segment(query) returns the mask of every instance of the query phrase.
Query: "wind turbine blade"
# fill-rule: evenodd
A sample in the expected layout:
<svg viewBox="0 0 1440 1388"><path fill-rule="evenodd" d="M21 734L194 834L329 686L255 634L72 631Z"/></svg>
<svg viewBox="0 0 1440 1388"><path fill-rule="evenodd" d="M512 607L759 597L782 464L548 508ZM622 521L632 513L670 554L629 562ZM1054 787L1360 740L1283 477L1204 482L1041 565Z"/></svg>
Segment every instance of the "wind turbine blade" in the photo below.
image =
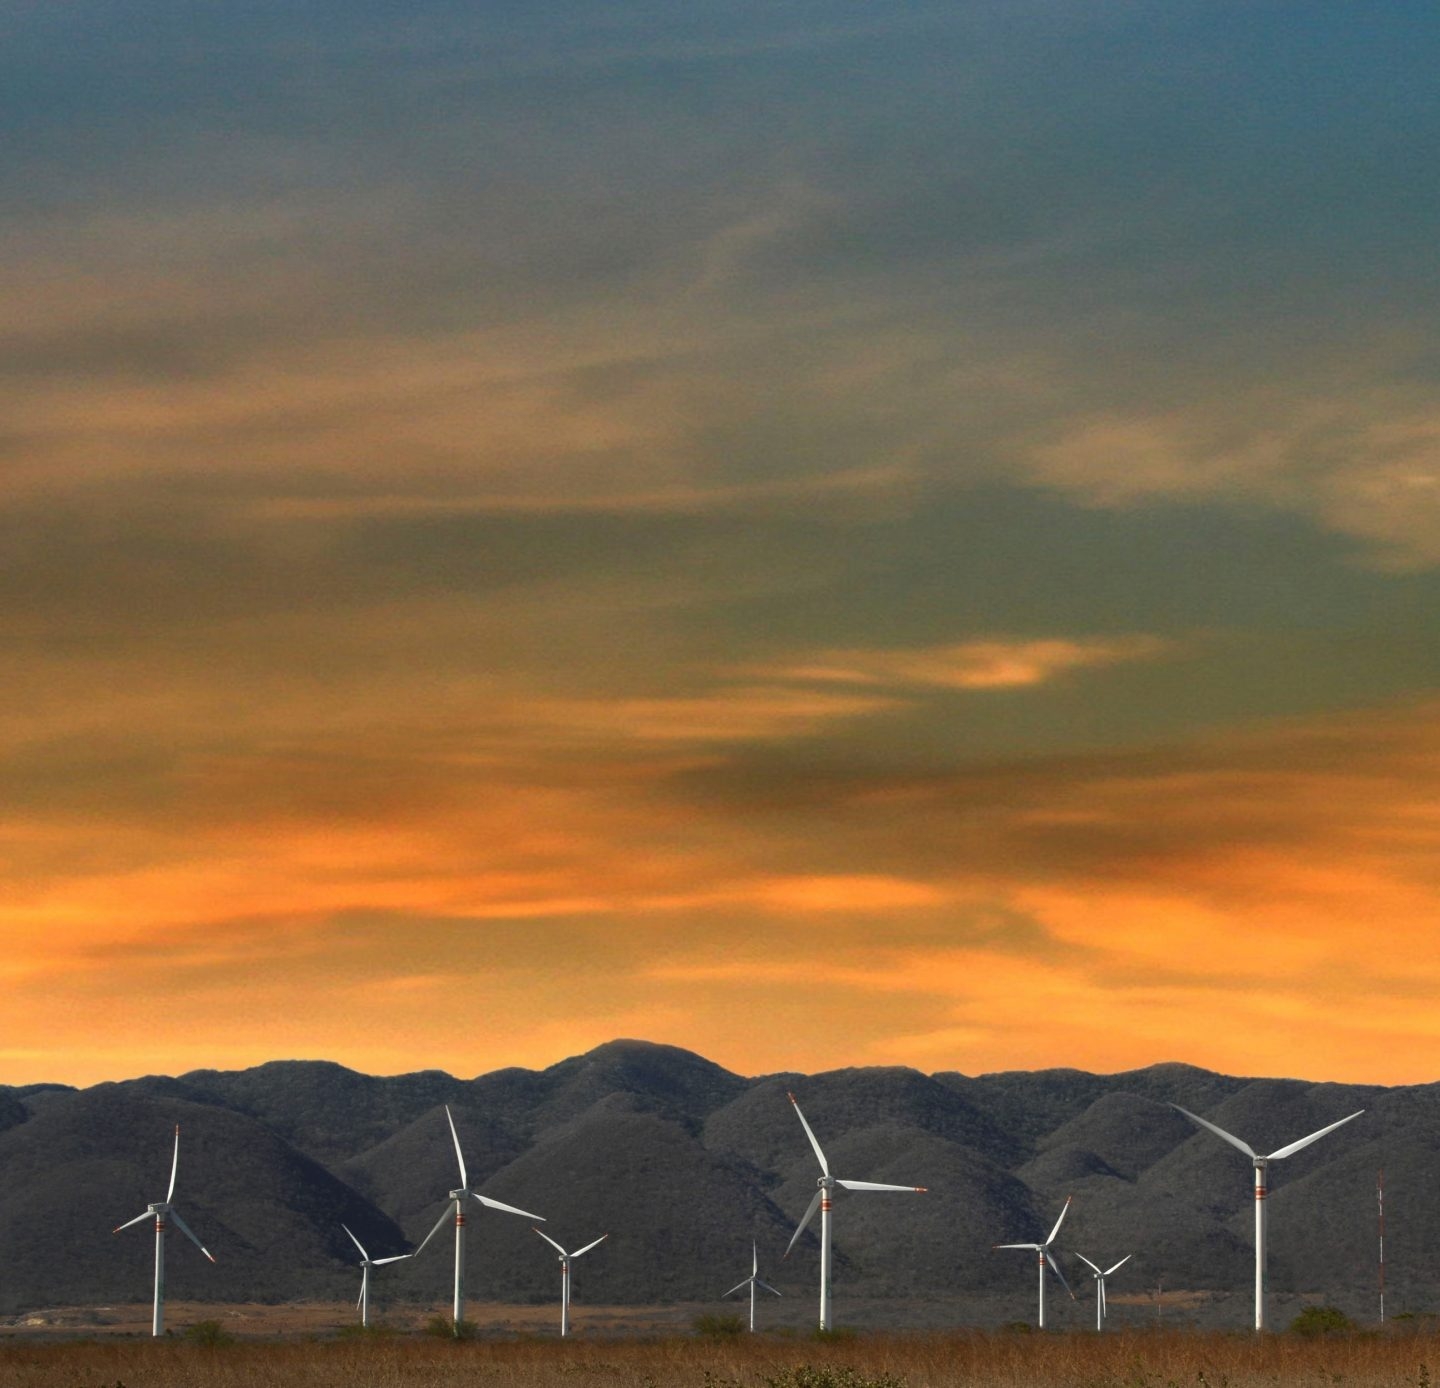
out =
<svg viewBox="0 0 1440 1388"><path fill-rule="evenodd" d="M190 1239L208 1260L215 1264L215 1258L205 1247L176 1211L172 1208L169 1212L169 1216L186 1236Z"/></svg>
<svg viewBox="0 0 1440 1388"><path fill-rule="evenodd" d="M1100 1303L1102 1319L1108 1315L1108 1309L1105 1286L1105 1281L1103 1277L1098 1282L1099 1289Z"/></svg>
<svg viewBox="0 0 1440 1388"><path fill-rule="evenodd" d="M544 1217L532 1213L479 1194L472 1191L471 1194L484 1206L518 1215L527 1218L545 1222Z"/></svg>
<svg viewBox="0 0 1440 1388"><path fill-rule="evenodd" d="M365 1288L362 1280L362 1286L361 1291L357 1298L356 1306L357 1310L360 1308L365 1296Z"/></svg>
<svg viewBox="0 0 1440 1388"><path fill-rule="evenodd" d="M829 1176L830 1172L826 1158L813 1132L803 1114L793 1093L789 1093L789 1097L802 1125L819 1161L823 1174Z"/></svg>
<svg viewBox="0 0 1440 1388"><path fill-rule="evenodd" d="M440 1229L448 1222L453 1220L458 1201L450 1201L439 1219L414 1252L417 1256Z"/></svg>
<svg viewBox="0 0 1440 1388"><path fill-rule="evenodd" d="M752 1277L758 1276L758 1244L752 1240Z"/></svg>
<svg viewBox="0 0 1440 1388"><path fill-rule="evenodd" d="M553 1247L555 1248L562 1258L570 1256L566 1252L555 1240L542 1231L532 1227L533 1231Z"/></svg>
<svg viewBox="0 0 1440 1388"><path fill-rule="evenodd" d="M1066 1201L1045 1243L1047 1249L1055 1239L1070 1207L1073 1197L1068 1195Z"/></svg>
<svg viewBox="0 0 1440 1388"><path fill-rule="evenodd" d="M458 1136L450 1109L447 1103L445 1110L451 1131L461 1177L461 1187L468 1187L468 1177Z"/></svg>
<svg viewBox="0 0 1440 1388"><path fill-rule="evenodd" d="M388 1256L380 1259L372 1260L372 1265L376 1266L388 1264L414 1257L414 1252L405 1254Z"/></svg>
<svg viewBox="0 0 1440 1388"><path fill-rule="evenodd" d="M1362 1109L1299 1140L1270 1154L1268 1159L1273 1161L1287 1157L1298 1151L1359 1116L1366 1110Z"/></svg>
<svg viewBox="0 0 1440 1388"><path fill-rule="evenodd" d="M727 1297L740 1290L750 1285L751 1281L756 1279L751 1278L747 1278L730 1289L721 1296Z"/></svg>
<svg viewBox="0 0 1440 1388"><path fill-rule="evenodd" d="M117 1233L123 1230L139 1223L147 1219L155 1218L153 1212L147 1209L147 1210L129 1221L113 1229L111 1233Z"/></svg>
<svg viewBox="0 0 1440 1388"><path fill-rule="evenodd" d="M607 1233L583 1247L570 1256L576 1258L589 1251L609 1237Z"/></svg>
<svg viewBox="0 0 1440 1388"><path fill-rule="evenodd" d="M896 1192L927 1193L927 1188L883 1183L847 1180L837 1180L837 1184L849 1190L856 1191L883 1191Z"/></svg>
<svg viewBox="0 0 1440 1388"><path fill-rule="evenodd" d="M1074 1294L1062 1272L1054 1253L1050 1252L1046 1258L1047 1263L1060 1281L1072 1300L1076 1299Z"/></svg>
<svg viewBox="0 0 1440 1388"><path fill-rule="evenodd" d="M754 1280L756 1285L778 1296L784 1295L776 1289L757 1277Z"/></svg>
<svg viewBox="0 0 1440 1388"><path fill-rule="evenodd" d="M1133 1256L1133 1254L1128 1254L1107 1270L1103 1275L1107 1277L1113 1273Z"/></svg>
<svg viewBox="0 0 1440 1388"><path fill-rule="evenodd" d="M1042 1245L1035 1243L1014 1243L1010 1244L1000 1244L992 1245L992 1251L1003 1249L1014 1249L1036 1251L1041 1249Z"/></svg>
<svg viewBox="0 0 1440 1388"><path fill-rule="evenodd" d="M1178 1105L1170 1105L1200 1126L1210 1131L1254 1160L1258 1154L1248 1144L1209 1121L1189 1111Z"/></svg>
<svg viewBox="0 0 1440 1388"><path fill-rule="evenodd" d="M342 1221L342 1227L360 1252L364 1261L370 1261L368 1253L353 1232Z"/></svg>
<svg viewBox="0 0 1440 1388"><path fill-rule="evenodd" d="M805 1213L797 1227L783 1257L788 1257L796 1242L813 1217L821 1202L824 1191L818 1188Z"/></svg>
<svg viewBox="0 0 1440 1388"><path fill-rule="evenodd" d="M1103 1275L1097 1265L1083 1255L1077 1252L1076 1256L1099 1277Z"/></svg>
<svg viewBox="0 0 1440 1388"><path fill-rule="evenodd" d="M167 1205L173 1197L178 1171L178 1155L180 1128L176 1123L174 1133L174 1151L172 1161L172 1170L166 1198Z"/></svg>

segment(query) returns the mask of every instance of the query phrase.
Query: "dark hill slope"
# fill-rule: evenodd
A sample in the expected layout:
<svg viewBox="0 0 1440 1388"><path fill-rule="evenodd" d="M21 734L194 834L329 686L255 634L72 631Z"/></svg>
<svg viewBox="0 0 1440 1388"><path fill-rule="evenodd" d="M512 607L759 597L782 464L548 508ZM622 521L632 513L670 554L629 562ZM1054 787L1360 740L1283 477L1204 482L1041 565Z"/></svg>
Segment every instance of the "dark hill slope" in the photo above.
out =
<svg viewBox="0 0 1440 1388"><path fill-rule="evenodd" d="M897 1067L832 1071L813 1076L772 1076L756 1081L739 1097L710 1116L705 1126L705 1142L713 1150L734 1153L760 1169L789 1172L799 1163L811 1176L819 1174L815 1159L787 1095L792 1090L828 1156L830 1142L859 1128L893 1121L965 1146L1003 1165L1013 1161L1022 1148L1007 1133L959 1094L916 1071Z"/></svg>
<svg viewBox="0 0 1440 1388"><path fill-rule="evenodd" d="M180 1077L181 1096L222 1107L258 1119L295 1147L327 1165L339 1163L384 1140L399 1128L440 1104L463 1100L468 1085L438 1070L388 1077L370 1077L329 1062L273 1062L240 1072L194 1071Z"/></svg>
<svg viewBox="0 0 1440 1388"><path fill-rule="evenodd" d="M332 1293L348 1253L340 1221L348 1222L376 1252L404 1247L402 1231L363 1198L254 1120L212 1108L142 1097L117 1086L101 1086L47 1106L29 1121L0 1134L0 1246L8 1251L2 1303L7 1310L38 1304L148 1298L153 1265L151 1226L141 1224L112 1237L111 1230L164 1197L169 1180L175 1123L182 1126L176 1209L218 1260L212 1267L178 1231L168 1242L167 1269L171 1296L180 1298L271 1299Z"/></svg>
<svg viewBox="0 0 1440 1388"><path fill-rule="evenodd" d="M533 1098L522 1125L534 1135L578 1117L598 1102L618 1093L632 1098L635 1107L658 1113L697 1130L707 1115L745 1093L749 1082L702 1058L680 1048L633 1040L614 1041L541 1071L531 1091ZM484 1080L475 1083L475 1099L486 1098Z"/></svg>
<svg viewBox="0 0 1440 1388"><path fill-rule="evenodd" d="M715 1279L747 1256L752 1237L777 1260L790 1226L762 1190L754 1172L738 1161L710 1154L682 1124L637 1106L632 1096L616 1094L599 1101L573 1121L553 1128L483 1185L483 1194L544 1217L544 1231L572 1250L608 1232L611 1238L576 1266L576 1291L592 1300L643 1302L712 1297L725 1290ZM554 1296L558 1275L554 1252L534 1234L531 1221L475 1207L468 1235L473 1256L469 1287L476 1298L547 1300ZM437 1239L445 1248L432 1266L405 1267L400 1287L425 1287L436 1298L447 1288L453 1235L447 1228ZM443 1199L421 1210L410 1231L421 1237L443 1210Z"/></svg>
<svg viewBox="0 0 1440 1388"><path fill-rule="evenodd" d="M29 1118L29 1111L21 1099L9 1089L0 1089L0 1133L25 1121Z"/></svg>
<svg viewBox="0 0 1440 1388"><path fill-rule="evenodd" d="M929 1186L928 1195L840 1193L835 1209L836 1297L1016 1292L1015 1315L1033 1296L1033 1265L989 1246L1046 1234L1067 1195L1075 1199L1060 1240L1062 1266L1077 1275L1076 1251L1112 1261L1130 1251L1129 1286L1230 1290L1243 1297L1251 1275L1252 1179L1246 1158L1168 1107L1179 1102L1268 1151L1365 1106L1365 1116L1274 1168L1271 1212L1272 1288L1321 1294L1374 1281L1374 1169L1388 1170L1390 1285L1421 1309L1440 1291L1440 1205L1431 1188L1440 1152L1440 1085L1391 1089L1228 1077L1173 1064L1106 1076L1063 1070L978 1076L882 1067L745 1079L679 1048L620 1040L542 1070L507 1069L466 1081L436 1072L375 1078L322 1062L282 1062L236 1072L200 1071L78 1091L46 1084L0 1090L0 1245L8 1251L0 1308L145 1297L150 1283L150 1241L140 1227L113 1239L108 1231L165 1192L172 1123L184 1123L178 1207L221 1260L212 1269L183 1238L172 1242L172 1294L222 1299L354 1296L353 1253L339 1226L349 1222L376 1254L400 1250L432 1228L459 1176L443 1106L451 1105L471 1177L495 1197L547 1218L546 1231L573 1247L609 1231L613 1235L576 1269L577 1298L643 1302L715 1295L743 1274L752 1236L776 1285L807 1299L815 1295L815 1228L784 1264L779 1257L814 1192L818 1164L785 1092L794 1089L839 1177ZM523 1219L474 1207L470 1212L470 1296L554 1299L555 1257ZM447 1227L418 1261L386 1269L386 1294L447 1306L453 1236Z"/></svg>

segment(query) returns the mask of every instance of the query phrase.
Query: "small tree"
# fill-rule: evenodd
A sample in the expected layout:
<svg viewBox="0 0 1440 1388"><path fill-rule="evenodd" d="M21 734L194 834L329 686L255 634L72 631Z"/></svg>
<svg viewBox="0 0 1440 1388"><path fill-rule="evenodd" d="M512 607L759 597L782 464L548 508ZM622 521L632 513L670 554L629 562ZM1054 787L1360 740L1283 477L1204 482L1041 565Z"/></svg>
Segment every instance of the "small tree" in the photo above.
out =
<svg viewBox="0 0 1440 1388"><path fill-rule="evenodd" d="M1348 1332L1354 1328L1352 1320L1337 1307L1326 1305L1305 1307L1295 1318L1290 1327L1292 1332L1304 1336L1311 1337Z"/></svg>

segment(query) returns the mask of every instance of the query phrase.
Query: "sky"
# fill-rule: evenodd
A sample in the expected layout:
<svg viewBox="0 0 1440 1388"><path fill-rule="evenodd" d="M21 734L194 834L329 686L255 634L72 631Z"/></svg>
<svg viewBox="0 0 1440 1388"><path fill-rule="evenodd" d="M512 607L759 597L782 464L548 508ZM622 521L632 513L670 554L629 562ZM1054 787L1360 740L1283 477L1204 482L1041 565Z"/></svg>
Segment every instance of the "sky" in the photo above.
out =
<svg viewBox="0 0 1440 1388"><path fill-rule="evenodd" d="M9 0L0 19L0 797L0 1083L78 1082L315 1056L376 1073L546 1065L621 1035L683 1045L744 1074L885 1064L970 1073L1064 1065L1111 1072L1174 1059L1234 1073L1398 1083L1436 1080L1440 975L1440 188L1439 15L1432 4L1267 0L793 0L486 0Z"/></svg>

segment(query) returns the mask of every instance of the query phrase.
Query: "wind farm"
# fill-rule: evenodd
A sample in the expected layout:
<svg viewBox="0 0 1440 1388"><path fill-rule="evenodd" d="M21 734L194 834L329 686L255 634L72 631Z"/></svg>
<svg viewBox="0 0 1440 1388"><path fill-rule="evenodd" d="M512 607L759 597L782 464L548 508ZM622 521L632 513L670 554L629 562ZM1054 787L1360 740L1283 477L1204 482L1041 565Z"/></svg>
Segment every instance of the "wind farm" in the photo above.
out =
<svg viewBox="0 0 1440 1388"><path fill-rule="evenodd" d="M0 1388L1097 1388L1429 1388L1440 1369L1440 811L1440 198L1439 5L927 0L911 4L293 0L24 0L0 7L0 234Z"/></svg>
<svg viewBox="0 0 1440 1388"><path fill-rule="evenodd" d="M354 1308L356 1254L361 1266L359 1320L373 1322L377 1267L390 1319L434 1318L443 1294L453 1337L456 1281L427 1250L467 1204L492 1212L479 1255L459 1264L489 1325L522 1324L524 1306L555 1307L554 1260L536 1257L538 1235L561 1268L559 1332L595 1335L666 1303L700 1309L748 1292L756 1333L814 1326L816 1268L803 1253L827 1192L845 1202L832 1227L824 1330L997 1326L1035 1317L995 1242L1030 1255L1045 1288L1065 1260L1126 1279L1106 1286L1099 1307L1044 1295L1044 1330L1109 1328L1237 1326L1238 1264L1254 1257L1228 1166L1176 1108L1187 1098L1255 1134L1293 1167L1270 1244L1272 1313L1282 1330L1316 1296L1363 1325L1376 1313L1374 1172L1383 1154L1391 1193L1429 1161L1430 1128L1414 1116L1435 1100L1428 1089L1347 1090L1163 1066L1112 1076L971 1076L863 1069L802 1077L743 1078L679 1048L619 1041L520 1079L513 1071L440 1085L434 1074L388 1079L304 1064L86 1090L35 1090L27 1118L0 1133L14 1210L0 1206L16 1254L0 1293L15 1323L47 1307L121 1302L135 1290L135 1250L116 1238L112 1258L50 1258L47 1180L62 1190L89 1133L104 1127L142 1190L163 1118L191 1135L190 1178L181 1180L174 1141L166 1207L188 1189L187 1227L206 1230L209 1260L175 1261L171 1290L188 1308L333 1297ZM1424 1301L1430 1244L1397 1242L1392 1226L1386 1248L1390 1320ZM604 1216L619 1232L572 1243L508 1213L539 1208L571 1230ZM753 1245L748 1275L729 1287L714 1277L744 1241ZM73 1176L104 1208L126 1198L92 1176ZM1130 1244L1119 1264L1090 1262L1090 1248ZM929 1178L926 1200L909 1200L900 1176ZM1044 1106L1046 1130L1027 1134L1016 1118ZM587 1275L577 1287L565 1264L583 1256ZM468 1317L461 1282L461 1332L483 1330ZM324 1099L327 1085L348 1096L342 1109ZM574 1297L587 1307L576 1329Z"/></svg>

